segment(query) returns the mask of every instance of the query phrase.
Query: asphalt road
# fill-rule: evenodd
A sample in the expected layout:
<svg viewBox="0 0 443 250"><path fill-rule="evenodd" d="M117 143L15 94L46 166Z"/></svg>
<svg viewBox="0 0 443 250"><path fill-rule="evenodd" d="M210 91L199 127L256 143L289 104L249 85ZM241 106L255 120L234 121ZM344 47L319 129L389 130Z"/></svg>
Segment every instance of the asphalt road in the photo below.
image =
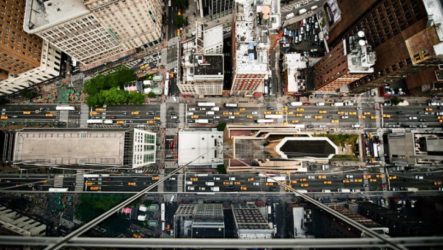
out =
<svg viewBox="0 0 443 250"><path fill-rule="evenodd" d="M160 124L160 104L147 104L145 105L137 105L115 106L109 106L103 109L94 109L89 112L89 120L112 120L112 124L121 125L150 125L155 126Z"/></svg>
<svg viewBox="0 0 443 250"><path fill-rule="evenodd" d="M379 168L374 172L368 172L364 170L356 170L343 172L323 173L309 173L293 174L284 178L286 184L297 190L305 190L309 192L335 192L339 191L348 192L373 191L381 191L388 188L382 183L389 182L391 191L400 191L415 187L419 190L440 190L443 186L443 171L425 172L393 172L388 175L380 173ZM275 192L286 191L273 180L256 174L210 174L188 173L183 175L184 191L191 193L236 192ZM97 192L104 191L139 191L157 181L159 175L119 175L112 174L104 176L85 177L83 183L85 191ZM47 175L25 175L1 174L0 179L0 189L8 187L12 190L47 190L54 185L53 175L47 182L42 182L47 179ZM178 175L164 182L163 187L164 192L177 192ZM71 191L75 189L75 176L68 176L63 178L63 186ZM41 181L35 184L29 184L37 182Z"/></svg>

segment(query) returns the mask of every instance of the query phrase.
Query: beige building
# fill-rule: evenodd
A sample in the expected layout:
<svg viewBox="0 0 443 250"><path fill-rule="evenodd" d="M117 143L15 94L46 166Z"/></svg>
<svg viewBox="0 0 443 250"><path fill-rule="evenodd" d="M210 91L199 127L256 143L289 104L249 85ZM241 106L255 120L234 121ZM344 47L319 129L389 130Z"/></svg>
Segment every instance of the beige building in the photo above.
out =
<svg viewBox="0 0 443 250"><path fill-rule="evenodd" d="M7 0L0 2L0 95L9 94L16 92L33 85L50 79L59 75L61 56L61 52L57 50L39 37L35 35L29 34L23 31L23 21L25 13L25 1L15 1Z"/></svg>
<svg viewBox="0 0 443 250"><path fill-rule="evenodd" d="M160 28L161 24L160 0L131 0L111 1L105 0L97 1L69 0L71 1L57 0L40 1L34 0L26 0L25 18L23 27L26 32L38 35L78 61L85 65L92 64L106 60L115 60L127 54L126 52L142 45L159 40L161 36Z"/></svg>
<svg viewBox="0 0 443 250"><path fill-rule="evenodd" d="M183 44L183 52L182 63L183 79L177 85L182 95L189 95L198 97L223 95L224 67L223 44L223 26L219 25L203 31L203 25L197 23L196 27L195 38Z"/></svg>

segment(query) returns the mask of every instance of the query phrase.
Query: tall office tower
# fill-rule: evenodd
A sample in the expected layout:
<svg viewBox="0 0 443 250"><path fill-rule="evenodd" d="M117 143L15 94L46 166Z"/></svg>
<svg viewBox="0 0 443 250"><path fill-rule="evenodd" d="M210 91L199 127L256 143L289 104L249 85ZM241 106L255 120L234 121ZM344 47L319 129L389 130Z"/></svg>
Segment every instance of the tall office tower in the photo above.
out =
<svg viewBox="0 0 443 250"><path fill-rule="evenodd" d="M60 67L61 53L37 36L25 33L23 30L23 20L25 13L25 5L24 1L17 1L8 0L0 2L0 95L10 94L33 85L50 79L59 75Z"/></svg>
<svg viewBox="0 0 443 250"><path fill-rule="evenodd" d="M219 95L223 95L224 71L223 40L223 26L219 25L205 30L203 32L203 25L197 24L197 28L195 40L191 40L183 44L182 80L177 85L182 95L190 95L199 97Z"/></svg>
<svg viewBox="0 0 443 250"><path fill-rule="evenodd" d="M348 37L336 46L323 58L314 66L314 83L316 91L328 92L332 92L336 91L345 85L349 84L366 76L374 72L375 54L372 50L372 47L368 44L363 31L359 31L357 35Z"/></svg>
<svg viewBox="0 0 443 250"><path fill-rule="evenodd" d="M24 30L29 33L38 35L75 59L86 65L91 65L101 62L115 60L125 55L134 48L157 41L161 36L160 28L161 24L161 0L122 0L118 1L74 0L67 1L59 0L26 0Z"/></svg>
<svg viewBox="0 0 443 250"><path fill-rule="evenodd" d="M203 17L218 18L232 13L232 11L234 4L234 0L195 0L200 17Z"/></svg>
<svg viewBox="0 0 443 250"><path fill-rule="evenodd" d="M413 61L407 47L406 40L428 28L434 26L439 30L437 16L441 16L441 8L434 6L441 6L440 1L430 0L399 0L383 1L379 0L368 9L347 31L344 35L344 38L359 31L364 31L369 44L373 45L378 60L374 66L374 73L355 81L349 85L352 92L362 92L406 77L421 70L421 68L413 67ZM343 5L355 6L355 1L347 0L341 1L342 16L346 17L348 13L342 12L347 9L352 12L354 8L342 8ZM429 7L432 3L433 8ZM438 58L439 54L434 57Z"/></svg>
<svg viewBox="0 0 443 250"><path fill-rule="evenodd" d="M257 1L251 0L236 0L233 17L232 30L232 42L233 78L231 91L231 95L244 96L251 96L255 93L262 93L264 90L264 82L272 74L269 66L270 32L277 30L280 26L281 21L280 16L280 1L274 0Z"/></svg>
<svg viewBox="0 0 443 250"><path fill-rule="evenodd" d="M42 44L42 39L37 36L35 36L28 34L23 31L23 20L25 9L25 3L22 1L10 0L0 1L0 70L4 71L3 79L7 78L7 74L18 74L40 66L40 60Z"/></svg>
<svg viewBox="0 0 443 250"><path fill-rule="evenodd" d="M161 25L162 21L162 7L161 0L121 0L117 1L113 0L83 0L86 6L99 21L104 28L117 36L121 44L127 49L134 49L143 46L149 47L159 43L162 37Z"/></svg>

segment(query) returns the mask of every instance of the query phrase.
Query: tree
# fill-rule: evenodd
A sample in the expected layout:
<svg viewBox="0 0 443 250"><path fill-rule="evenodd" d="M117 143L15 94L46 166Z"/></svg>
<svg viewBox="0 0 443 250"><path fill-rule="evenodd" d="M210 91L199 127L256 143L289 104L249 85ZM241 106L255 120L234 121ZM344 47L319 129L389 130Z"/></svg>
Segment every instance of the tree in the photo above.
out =
<svg viewBox="0 0 443 250"><path fill-rule="evenodd" d="M217 126L217 130L220 131L224 131L226 126L226 123L219 123Z"/></svg>
<svg viewBox="0 0 443 250"><path fill-rule="evenodd" d="M111 105L115 105L126 104L128 101L128 95L126 91L121 90L117 88L110 88L112 89L100 91L100 95L103 97L104 103L104 104Z"/></svg>
<svg viewBox="0 0 443 250"><path fill-rule="evenodd" d="M27 99L29 99L29 100L34 98L38 96L38 93L34 90L36 89L24 89L26 90L22 91L21 95Z"/></svg>
<svg viewBox="0 0 443 250"><path fill-rule="evenodd" d="M130 92L132 93L128 93L128 103L131 104L143 104L144 102L144 95L136 92Z"/></svg>
<svg viewBox="0 0 443 250"><path fill-rule="evenodd" d="M155 98L156 96L156 94L154 92L150 92L147 94L148 98Z"/></svg>
<svg viewBox="0 0 443 250"><path fill-rule="evenodd" d="M403 100L396 96L390 99L392 105L395 106L402 102Z"/></svg>

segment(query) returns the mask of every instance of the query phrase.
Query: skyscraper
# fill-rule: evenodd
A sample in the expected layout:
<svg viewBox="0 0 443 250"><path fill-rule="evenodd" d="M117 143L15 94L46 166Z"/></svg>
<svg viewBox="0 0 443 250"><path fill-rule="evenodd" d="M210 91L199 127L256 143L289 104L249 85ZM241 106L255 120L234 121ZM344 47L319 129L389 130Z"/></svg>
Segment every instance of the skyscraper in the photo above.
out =
<svg viewBox="0 0 443 250"><path fill-rule="evenodd" d="M5 72L3 79L7 78L7 73L12 74L19 74L39 66L42 46L42 39L37 36L31 35L23 31L23 20L25 9L25 5L23 1L5 0L0 3L0 69Z"/></svg>
<svg viewBox="0 0 443 250"><path fill-rule="evenodd" d="M25 5L24 1L17 1L8 0L0 2L0 95L10 94L33 85L50 79L59 75L60 68L61 52L57 50L39 37L34 35L28 34L23 31L23 21L25 14Z"/></svg>
<svg viewBox="0 0 443 250"><path fill-rule="evenodd" d="M232 30L232 49L233 71L233 78L231 91L231 95L248 96L252 96L255 92L264 92L264 82L271 74L269 66L270 31L274 31L280 27L280 5L279 1L272 1L258 2L250 0L236 0L233 17Z"/></svg>
<svg viewBox="0 0 443 250"><path fill-rule="evenodd" d="M144 45L152 45L161 39L161 0L123 0L119 1L73 0L68 1L56 0L41 1L35 0L27 0L24 27L26 32L38 35L75 59L86 65L107 60L114 60L127 54L131 50Z"/></svg>
<svg viewBox="0 0 443 250"><path fill-rule="evenodd" d="M379 0L365 11L361 11L362 15L353 23L341 37L346 37L350 35L355 34L359 31L364 31L369 44L372 45L377 56L377 60L374 66L374 73L355 81L349 85L351 91L356 92L361 92L393 82L397 80L402 79L419 71L414 65L410 54L406 42L408 39L432 26L438 27L440 13L442 11L434 5L442 6L439 1L427 0L399 0L383 1ZM351 13L354 10L348 6L355 6L355 1L348 0L344 0L338 3L342 11L342 16L346 17L349 14L344 12L347 8ZM430 8L429 5L423 3L433 3L434 8ZM422 66L433 66L430 64Z"/></svg>
<svg viewBox="0 0 443 250"><path fill-rule="evenodd" d="M363 31L359 31L357 35L348 37L336 46L323 58L314 66L315 75L314 80L315 90L320 91L331 92L341 88L343 86L360 79L374 72L373 66L375 62L375 54L372 50L372 47L368 44Z"/></svg>

